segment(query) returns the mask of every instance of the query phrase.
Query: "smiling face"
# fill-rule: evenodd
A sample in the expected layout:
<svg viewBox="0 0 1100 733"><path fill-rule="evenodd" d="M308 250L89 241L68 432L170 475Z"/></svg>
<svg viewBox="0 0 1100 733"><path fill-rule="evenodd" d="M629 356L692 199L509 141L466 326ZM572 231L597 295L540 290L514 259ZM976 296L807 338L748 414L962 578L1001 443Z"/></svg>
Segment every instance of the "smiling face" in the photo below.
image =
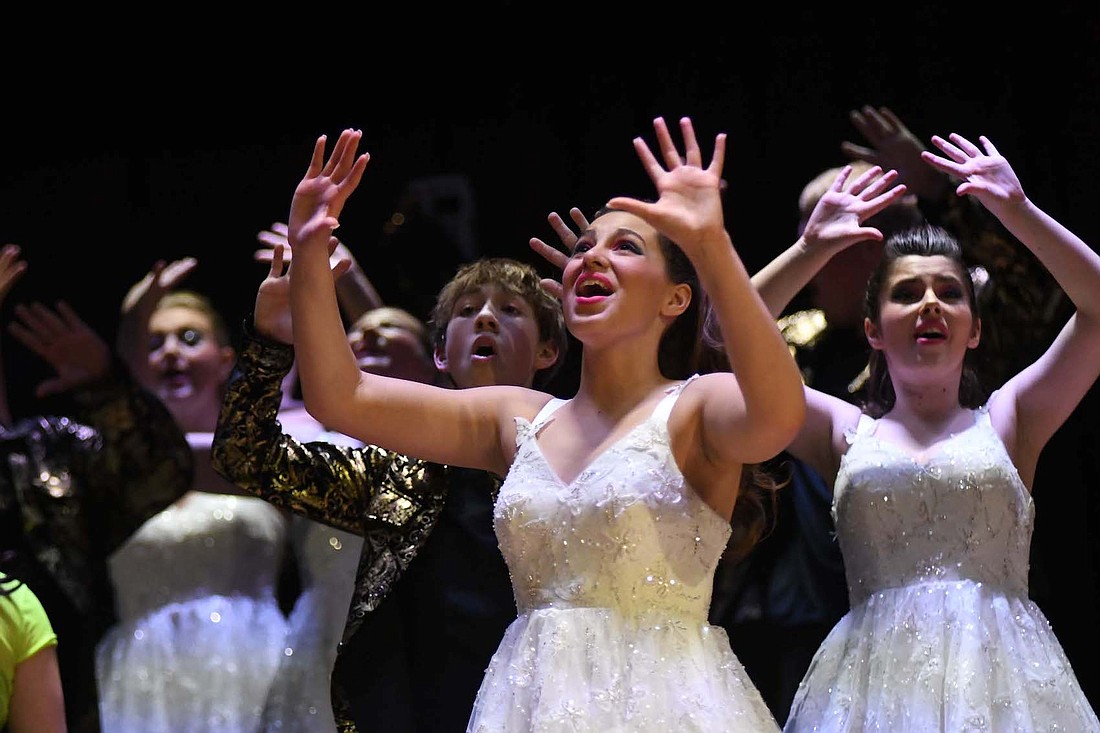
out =
<svg viewBox="0 0 1100 733"><path fill-rule="evenodd" d="M904 378L914 370L940 366L961 372L966 351L977 347L980 339L980 321L974 317L964 276L956 262L943 255L924 256L906 255L893 261L879 294L879 310L877 322L869 318L864 322L868 341L873 348L884 353L893 379Z"/></svg>
<svg viewBox="0 0 1100 733"><path fill-rule="evenodd" d="M522 296L495 284L484 283L463 292L455 298L444 334L443 343L436 346L435 357L437 369L448 374L458 388L495 385L531 386L536 372L552 365L558 357L558 348L552 341L540 341L538 324L531 304Z"/></svg>
<svg viewBox="0 0 1100 733"><path fill-rule="evenodd" d="M669 276L667 260L657 231L638 216L619 211L609 211L596 217L578 239L563 272L563 305L570 330L581 341L591 346L602 338L648 331L659 336L675 318L684 312L691 300L691 288L684 283L674 284Z"/></svg>

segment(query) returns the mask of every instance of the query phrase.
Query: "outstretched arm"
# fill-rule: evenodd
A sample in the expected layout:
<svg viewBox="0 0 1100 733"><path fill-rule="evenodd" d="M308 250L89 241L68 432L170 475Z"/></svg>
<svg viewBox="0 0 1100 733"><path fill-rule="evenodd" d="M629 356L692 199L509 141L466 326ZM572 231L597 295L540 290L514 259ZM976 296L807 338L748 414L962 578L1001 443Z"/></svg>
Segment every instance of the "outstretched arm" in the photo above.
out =
<svg viewBox="0 0 1100 733"><path fill-rule="evenodd" d="M1100 374L1100 257L1087 244L1031 201L1026 195L1013 169L988 138L979 136L980 147L954 132L946 139L934 135L932 142L944 155L925 152L922 157L931 165L962 180L955 193L975 197L1048 269L1077 309L1047 351L1033 364L1008 381L998 393L990 412L1028 486L1042 448L1074 409Z"/></svg>
<svg viewBox="0 0 1100 733"><path fill-rule="evenodd" d="M773 318L778 318L791 301L825 265L833 255L847 247L865 240L883 241L883 234L876 228L861 225L865 220L899 200L906 192L905 185L896 185L897 171L883 173L876 165L845 186L853 168L846 166L837 176L829 190L819 199L799 239L791 246L753 276L752 280Z"/></svg>
<svg viewBox="0 0 1100 733"><path fill-rule="evenodd" d="M706 375L707 399L703 399L700 425L704 452L740 463L770 459L787 445L804 418L805 403L798 369L776 325L752 283L724 225L721 176L726 144L725 133L717 135L711 161L705 164L690 118L680 119L685 154L678 152L663 118L655 119L654 126L663 166L641 137L634 139L634 147L659 194L655 204L624 197L612 198L609 205L641 217L677 244L690 259L715 312L732 372Z"/></svg>
<svg viewBox="0 0 1100 733"><path fill-rule="evenodd" d="M514 447L501 437L501 426L511 426L512 416L535 412L529 406L540 394L509 387L490 387L460 390L445 389L403 379L392 379L359 371L342 324L330 266L329 248L342 208L359 183L370 156L356 154L362 132L344 129L326 162L325 155L326 137L317 138L308 170L297 187L292 201L287 238L293 252L293 266L289 268L290 294L295 347L307 410L326 426L371 444L430 461L485 469L502 474L507 470Z"/></svg>

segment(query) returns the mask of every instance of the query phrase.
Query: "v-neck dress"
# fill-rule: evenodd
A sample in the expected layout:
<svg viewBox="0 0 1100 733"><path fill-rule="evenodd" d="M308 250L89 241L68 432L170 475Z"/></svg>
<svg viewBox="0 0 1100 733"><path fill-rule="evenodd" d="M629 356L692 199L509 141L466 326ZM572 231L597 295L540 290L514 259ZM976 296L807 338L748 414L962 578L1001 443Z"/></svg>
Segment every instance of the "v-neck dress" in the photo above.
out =
<svg viewBox="0 0 1100 733"><path fill-rule="evenodd" d="M841 461L834 490L833 513L846 569L851 609L837 624L819 648L797 692L785 731L881 731L924 733L971 731L1100 731L1097 720L1046 617L1028 597L1029 550L1035 517L1032 500L983 406L970 426L917 456L875 435L878 422L865 415L847 436L849 448Z"/></svg>
<svg viewBox="0 0 1100 733"><path fill-rule="evenodd" d="M518 612L489 664L467 729L469 733L632 733L778 731L778 726L732 651L725 631L707 623L715 567L731 534L731 526L687 485L671 454L667 419L687 380L669 388L651 415L594 459L571 483L562 482L541 452L537 437L565 401L553 400L530 422L517 417L517 453L494 506L494 527L512 579Z"/></svg>

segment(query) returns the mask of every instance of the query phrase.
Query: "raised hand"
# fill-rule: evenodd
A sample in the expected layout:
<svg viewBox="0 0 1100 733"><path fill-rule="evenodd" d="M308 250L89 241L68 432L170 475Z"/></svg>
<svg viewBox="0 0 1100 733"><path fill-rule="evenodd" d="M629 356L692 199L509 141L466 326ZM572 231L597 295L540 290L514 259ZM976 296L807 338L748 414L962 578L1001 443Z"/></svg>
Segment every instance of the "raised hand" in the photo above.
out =
<svg viewBox="0 0 1100 733"><path fill-rule="evenodd" d="M0 251L0 305L4 302L15 283L20 279L27 269L27 263L21 259L21 250L16 244L6 244ZM0 359L0 427L6 427L12 425L12 416L8 400L6 379L3 367L2 359Z"/></svg>
<svg viewBox="0 0 1100 733"><path fill-rule="evenodd" d="M808 246L834 247L840 249L865 240L883 241L884 236L878 228L862 226L862 222L904 197L906 185L897 183L899 173L893 169L884 173L880 167L874 166L855 179L845 188L846 183L852 171L852 165L847 165L840 171L830 187L819 199L806 223L802 236Z"/></svg>
<svg viewBox="0 0 1100 733"><path fill-rule="evenodd" d="M131 287L123 299L116 334L116 348L119 355L136 379L143 384L148 384L151 377L148 361L148 323L160 299L179 285L198 265L197 259L193 257L183 257L170 263L160 260L155 262L151 271Z"/></svg>
<svg viewBox="0 0 1100 733"><path fill-rule="evenodd" d="M555 232L558 236L565 251L547 243L536 237L531 238L529 244L534 251L539 254L558 270L563 270L571 252L575 245L579 235L574 233L557 212L551 212L548 216L548 221ZM560 279L544 278L540 282L543 288L560 300L562 296L562 287ZM585 231L590 224L580 208L572 207L569 212L571 219L581 232Z"/></svg>
<svg viewBox="0 0 1100 733"><path fill-rule="evenodd" d="M20 279L27 269L27 264L21 257L21 250L19 246L14 244L6 244L0 250L0 303L2 303L10 292L15 283Z"/></svg>
<svg viewBox="0 0 1100 733"><path fill-rule="evenodd" d="M66 302L60 301L55 312L40 303L17 304L14 311L16 319L9 326L9 330L15 338L48 363L57 373L55 377L44 380L36 389L36 396L42 397L66 391L75 387L92 383L106 376L110 369L111 357L109 345L86 324Z"/></svg>
<svg viewBox="0 0 1100 733"><path fill-rule="evenodd" d="M950 180L938 171L924 164L921 153L927 150L924 145L895 114L892 110L884 106L877 109L866 104L861 110L854 110L849 113L850 120L868 142L870 147L846 141L841 143L841 150L850 160L861 160L886 170L896 170L902 183L906 184L908 190L919 198L934 201L942 200L949 192Z"/></svg>
<svg viewBox="0 0 1100 733"><path fill-rule="evenodd" d="M284 266L284 257L289 248L284 244L275 244L271 251L270 265L268 274L258 287L253 314L255 329L261 336L287 344L293 344L293 334L290 304L290 288L289 279Z"/></svg>
<svg viewBox="0 0 1100 733"><path fill-rule="evenodd" d="M625 197L615 197L609 202L610 206L639 216L675 242L694 261L708 242L728 242L724 226L721 192L726 135L720 132L716 137L714 150L710 163L704 167L702 154L690 119L684 116L679 122L685 147L683 156L677 149L663 118L654 119L654 126L664 165L659 162L643 139L639 136L633 140L636 151L658 192L658 201L651 203Z"/></svg>
<svg viewBox="0 0 1100 733"><path fill-rule="evenodd" d="M956 189L957 196L971 195L978 199L993 214L999 218L1006 207L1026 201L1026 196L1020 182L1007 160L1001 155L987 137L981 135L979 139L984 151L959 134L951 133L948 140L934 135L931 142L948 156L943 157L928 151L922 153L922 158L933 167L962 180Z"/></svg>
<svg viewBox="0 0 1100 733"><path fill-rule="evenodd" d="M269 229L258 232L256 239L265 246L254 251L254 260L270 265L273 259L276 247L282 246L283 250L282 254L283 262L287 264L290 260L289 247L287 240L287 225L283 222L274 222Z"/></svg>
<svg viewBox="0 0 1100 733"><path fill-rule="evenodd" d="M325 159L326 135L321 135L316 141L311 161L306 174L295 189L287 229L287 240L292 250L304 246L323 246L332 249L332 233L339 225L339 216L347 199L358 185L370 157L368 153L356 154L362 131L345 128L338 139L327 161Z"/></svg>
<svg viewBox="0 0 1100 733"><path fill-rule="evenodd" d="M330 267L336 278L337 293L341 309L349 323L353 323L369 310L383 306L384 302L362 269L357 259L346 245L334 236L330 241ZM288 267L292 260L292 254L287 237L287 224L280 222L274 222L269 230L260 231L257 235L257 240L266 246L254 252L254 260L271 265L274 255L274 251L277 246L282 246L282 262Z"/></svg>
<svg viewBox="0 0 1100 733"><path fill-rule="evenodd" d="M167 263L163 260L158 260L147 274L130 288L123 300L121 311L124 316L134 309L140 307L150 311L163 295L177 287L197 266L197 258L188 256Z"/></svg>
<svg viewBox="0 0 1100 733"><path fill-rule="evenodd" d="M287 224L280 222L274 222L269 230L260 231L257 235L257 240L266 246L254 251L254 259L258 262L269 264L273 261L275 247L282 245L282 262L288 265L293 260L287 237ZM335 270L342 260L351 263L344 269L352 269L358 267L357 260L347 246L337 238L334 243L330 243L330 265Z"/></svg>

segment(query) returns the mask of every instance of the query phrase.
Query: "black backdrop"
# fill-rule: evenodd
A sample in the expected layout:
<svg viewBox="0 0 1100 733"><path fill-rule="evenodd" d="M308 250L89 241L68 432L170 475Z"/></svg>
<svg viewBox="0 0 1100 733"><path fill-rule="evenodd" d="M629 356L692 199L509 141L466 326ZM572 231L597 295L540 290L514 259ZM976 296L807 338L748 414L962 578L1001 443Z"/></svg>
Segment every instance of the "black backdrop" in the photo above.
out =
<svg viewBox="0 0 1100 733"><path fill-rule="evenodd" d="M315 136L360 126L373 160L343 216L341 233L387 300L424 316L432 296L459 262L479 255L509 255L540 263L526 248L530 235L551 236L545 215L577 204L588 211L614 194L648 195L652 190L630 145L635 134L652 139L652 117L691 115L708 149L715 132L727 131L727 225L750 271L762 265L795 237L797 195L803 183L823 168L841 163L840 141L861 141L846 114L862 104L891 106L924 141L934 134L988 135L1012 162L1031 198L1092 244L1100 241L1096 204L1100 190L1100 73L1096 53L1100 23L1091 3L1053 2L1010 11L1006 5L955 11L925 6L891 10L889 19L859 8L818 5L815 9L699 7L618 8L600 18L591 6L494 4L451 9L416 7L340 15L325 8L297 8L289 15L239 19L174 11L162 20L136 18L112 31L113 18L43 17L37 23L11 24L1 60L6 70L0 121L0 241L20 243L31 268L4 305L5 324L13 302L66 298L110 340L122 294L158 260L194 255L201 263L186 285L210 294L232 323L247 314L265 269L252 260L256 232L285 217L293 187L304 172ZM1097 571L1097 394L1091 394L1045 451L1036 483L1037 522L1032 593L1049 616L1092 700L1100 704L1100 669L1086 653L1100 637ZM3 356L17 416L35 410L32 388L44 375L34 357L5 337ZM410 215L395 234L386 224L396 211ZM557 388L568 392L573 372L566 370Z"/></svg>

